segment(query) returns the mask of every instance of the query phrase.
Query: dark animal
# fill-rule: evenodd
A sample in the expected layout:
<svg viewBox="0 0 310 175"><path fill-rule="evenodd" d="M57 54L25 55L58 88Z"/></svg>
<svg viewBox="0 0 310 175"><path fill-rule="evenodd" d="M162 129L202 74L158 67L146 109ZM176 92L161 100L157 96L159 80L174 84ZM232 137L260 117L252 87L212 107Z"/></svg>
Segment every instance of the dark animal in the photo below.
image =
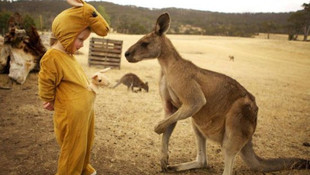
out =
<svg viewBox="0 0 310 175"><path fill-rule="evenodd" d="M170 26L170 16L166 13L159 16L155 26L154 31L146 35L129 48L125 54L127 61L134 63L146 59L157 58L161 68L161 73L159 85L163 105L165 112L165 117L155 128L155 132L159 134L163 133L161 156L161 167L163 171L180 171L198 168L204 168L207 166L206 149L206 139L213 140L221 145L224 153L224 175L232 175L235 156L240 152L242 158L252 170L266 172L287 169L309 169L310 165L309 160L294 158L285 158L263 159L256 155L253 149L252 142L252 137L256 129L258 109L254 96L235 80L225 75L198 67L191 62L182 58L165 34ZM197 140L198 147L196 159L190 162L173 165L168 165L168 145L170 137L178 121L191 117L194 130Z"/></svg>
<svg viewBox="0 0 310 175"><path fill-rule="evenodd" d="M149 91L149 89L148 82L145 82L145 83L136 75L132 73L128 73L126 74L119 80L118 80L117 84L112 87L115 88L122 83L123 84L127 86L128 90L130 89L134 92L142 91L140 90L143 89L147 92ZM135 86L136 88L140 88L138 90L134 90Z"/></svg>

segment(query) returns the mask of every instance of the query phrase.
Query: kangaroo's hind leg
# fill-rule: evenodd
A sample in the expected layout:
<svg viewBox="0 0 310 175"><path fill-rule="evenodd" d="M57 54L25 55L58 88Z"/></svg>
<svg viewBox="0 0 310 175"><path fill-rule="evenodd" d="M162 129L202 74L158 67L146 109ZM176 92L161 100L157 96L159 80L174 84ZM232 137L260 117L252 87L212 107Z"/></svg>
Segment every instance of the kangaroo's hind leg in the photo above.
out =
<svg viewBox="0 0 310 175"><path fill-rule="evenodd" d="M242 146L241 145L237 145L233 140L233 138L229 138L225 137L224 140L223 146L222 148L224 156L224 170L223 175L232 175L233 173L233 167L236 154L240 151Z"/></svg>
<svg viewBox="0 0 310 175"><path fill-rule="evenodd" d="M207 166L206 147L206 139L198 129L196 125L193 122L193 127L195 135L196 135L197 143L197 155L196 160L189 162L168 166L168 169L174 171L182 171L191 169L206 168Z"/></svg>
<svg viewBox="0 0 310 175"><path fill-rule="evenodd" d="M131 90L133 92L134 91L133 88L133 82L132 82L128 84L127 85L127 91Z"/></svg>
<svg viewBox="0 0 310 175"><path fill-rule="evenodd" d="M224 155L224 166L225 164L223 175L232 175L233 173L233 169L234 161L236 154L240 152L240 151L244 146L251 138L255 130L256 122L251 118L255 119L255 115L252 114L252 112L247 105L236 105L227 113L225 125L225 130L224 137L222 143L222 147Z"/></svg>
<svg viewBox="0 0 310 175"><path fill-rule="evenodd" d="M243 138L238 136L238 134L236 135L229 133L230 134L225 133L224 139L222 147L223 152L224 156L224 170L223 175L233 175L233 171L234 161L237 153L239 153L243 146L244 146L248 139ZM242 134L241 132L240 134Z"/></svg>

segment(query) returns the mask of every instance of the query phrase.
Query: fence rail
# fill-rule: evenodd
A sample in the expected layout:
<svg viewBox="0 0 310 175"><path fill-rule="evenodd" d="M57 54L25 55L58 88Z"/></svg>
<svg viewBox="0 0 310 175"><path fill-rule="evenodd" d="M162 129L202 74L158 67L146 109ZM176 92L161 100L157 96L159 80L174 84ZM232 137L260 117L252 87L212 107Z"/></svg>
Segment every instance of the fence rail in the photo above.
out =
<svg viewBox="0 0 310 175"><path fill-rule="evenodd" d="M88 62L89 66L96 65L106 67L116 68L120 69L121 58L123 41L119 40L115 40L99 38L92 37L90 40L89 49Z"/></svg>

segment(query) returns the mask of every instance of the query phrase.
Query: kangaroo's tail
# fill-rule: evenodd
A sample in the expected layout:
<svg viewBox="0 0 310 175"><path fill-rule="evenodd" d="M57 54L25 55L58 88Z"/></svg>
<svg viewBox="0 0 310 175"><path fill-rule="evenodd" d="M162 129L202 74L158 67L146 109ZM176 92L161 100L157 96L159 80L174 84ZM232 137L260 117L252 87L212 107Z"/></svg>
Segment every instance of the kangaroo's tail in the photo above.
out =
<svg viewBox="0 0 310 175"><path fill-rule="evenodd" d="M241 156L242 158L251 169L257 171L268 172L281 170L296 169L310 169L310 160L301 159L297 158L281 158L263 159L256 155L253 149L253 146L251 141L250 141L242 148L241 152Z"/></svg>
<svg viewBox="0 0 310 175"><path fill-rule="evenodd" d="M120 80L115 81L117 82L112 88L114 89L115 88L122 83L121 82Z"/></svg>

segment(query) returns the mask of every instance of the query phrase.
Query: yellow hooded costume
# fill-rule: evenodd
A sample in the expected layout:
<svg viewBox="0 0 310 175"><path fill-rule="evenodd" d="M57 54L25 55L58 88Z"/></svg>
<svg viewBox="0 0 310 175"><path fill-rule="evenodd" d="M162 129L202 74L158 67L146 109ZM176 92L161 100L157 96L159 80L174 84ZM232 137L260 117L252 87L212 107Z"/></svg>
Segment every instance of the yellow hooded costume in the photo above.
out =
<svg viewBox="0 0 310 175"><path fill-rule="evenodd" d="M72 54L74 42L80 32L89 27L97 34L101 36L107 35L109 28L108 24L100 14L96 10L93 6L81 1L82 6L78 7L73 7L63 11L54 20L52 26L52 31L54 35L64 48L68 54L56 49L52 48L48 50L41 60L41 65L38 82L39 90L39 97L44 101L54 103L54 128L57 141L62 149L59 156L57 175L92 175L95 171L89 163L90 157L90 152L94 137L94 106L95 94L88 90L88 80L82 68Z"/></svg>

